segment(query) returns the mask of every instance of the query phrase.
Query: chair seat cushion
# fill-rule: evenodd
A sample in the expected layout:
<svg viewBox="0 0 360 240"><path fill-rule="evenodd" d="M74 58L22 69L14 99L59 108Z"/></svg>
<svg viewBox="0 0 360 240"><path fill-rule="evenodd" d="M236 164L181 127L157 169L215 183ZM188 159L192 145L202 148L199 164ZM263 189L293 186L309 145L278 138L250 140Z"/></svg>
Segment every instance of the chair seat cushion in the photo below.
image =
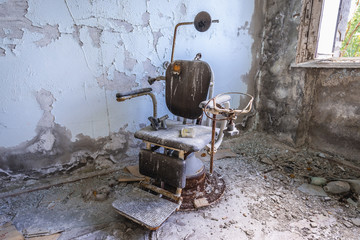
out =
<svg viewBox="0 0 360 240"><path fill-rule="evenodd" d="M211 136L212 128L210 127L198 125L185 125L177 121L167 120L167 129L153 130L150 125L136 132L135 135L136 138L156 144L182 150L186 152L195 152L199 151L204 148L207 144L211 142ZM195 136L192 138L183 138L180 133L182 128L194 128ZM220 131L216 128L216 132Z"/></svg>

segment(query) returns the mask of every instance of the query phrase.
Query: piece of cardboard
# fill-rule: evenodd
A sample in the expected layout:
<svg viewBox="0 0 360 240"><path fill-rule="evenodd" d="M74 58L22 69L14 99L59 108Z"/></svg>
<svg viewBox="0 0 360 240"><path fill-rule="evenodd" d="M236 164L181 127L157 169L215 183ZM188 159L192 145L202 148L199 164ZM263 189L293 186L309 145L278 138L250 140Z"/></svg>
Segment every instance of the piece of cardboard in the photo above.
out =
<svg viewBox="0 0 360 240"><path fill-rule="evenodd" d="M140 178L144 178L145 176L141 174L140 174L139 170L139 166L137 165L133 166L127 166L124 168L134 176Z"/></svg>
<svg viewBox="0 0 360 240"><path fill-rule="evenodd" d="M210 205L207 199L205 198L198 198L200 199L196 199L195 198L194 203L195 208L199 208L208 206Z"/></svg>
<svg viewBox="0 0 360 240"><path fill-rule="evenodd" d="M18 231L12 223L8 222L1 226L0 227L0 240L24 240L24 236Z"/></svg>

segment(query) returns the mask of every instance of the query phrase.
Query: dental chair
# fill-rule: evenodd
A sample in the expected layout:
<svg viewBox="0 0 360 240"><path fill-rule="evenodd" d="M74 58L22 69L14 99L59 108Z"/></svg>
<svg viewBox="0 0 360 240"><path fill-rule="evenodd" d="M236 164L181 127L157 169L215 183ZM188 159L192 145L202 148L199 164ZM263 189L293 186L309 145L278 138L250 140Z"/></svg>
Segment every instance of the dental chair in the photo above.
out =
<svg viewBox="0 0 360 240"><path fill-rule="evenodd" d="M200 12L195 18L194 22L179 23L175 28L171 62L167 67L165 76L154 78L149 78L150 85L156 81L165 80L165 92L166 104L169 110L177 119L171 121L167 115L158 118L157 113L156 99L150 87L116 95L117 101L121 102L136 97L148 95L152 98L154 112L153 116L149 117L150 125L136 132L135 137L143 141L145 147L139 152L139 172L146 176L146 180L140 183L141 188L135 188L130 192L113 202L113 207L122 215L154 231L176 210L193 208L194 200L203 199L208 205L216 202L221 196L225 189L225 182L213 169L213 156L220 144L224 135L224 131L231 135L235 132L233 128L234 110L230 109L230 96L226 94L212 98L211 94L213 85L213 75L209 64L201 60L201 54L197 54L194 60L173 60L174 49L177 27L183 25L194 24L197 30L203 32L209 28L212 22L219 22L216 20L212 21L210 15L205 12ZM205 164L194 154L206 148L211 156L210 172L206 171ZM249 95L249 103L241 113L250 111L253 98ZM212 120L212 125L210 128L208 121L202 121L205 116ZM216 121L221 121L220 128L216 128ZM218 120L217 115L223 116ZM230 123L227 128L226 123Z"/></svg>

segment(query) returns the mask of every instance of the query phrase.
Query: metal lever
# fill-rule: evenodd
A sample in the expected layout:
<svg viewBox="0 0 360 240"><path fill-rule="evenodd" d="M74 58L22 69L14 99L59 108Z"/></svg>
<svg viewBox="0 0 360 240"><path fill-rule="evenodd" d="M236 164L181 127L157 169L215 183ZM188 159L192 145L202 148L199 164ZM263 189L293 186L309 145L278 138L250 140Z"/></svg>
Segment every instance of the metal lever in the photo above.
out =
<svg viewBox="0 0 360 240"><path fill-rule="evenodd" d="M148 118L151 123L151 127L155 130L157 131L159 129L167 129L166 120L167 118L168 120L168 115L165 115L159 118L149 117Z"/></svg>
<svg viewBox="0 0 360 240"><path fill-rule="evenodd" d="M155 81L165 80L166 79L165 76L159 76L155 78L148 77L148 82L151 86Z"/></svg>

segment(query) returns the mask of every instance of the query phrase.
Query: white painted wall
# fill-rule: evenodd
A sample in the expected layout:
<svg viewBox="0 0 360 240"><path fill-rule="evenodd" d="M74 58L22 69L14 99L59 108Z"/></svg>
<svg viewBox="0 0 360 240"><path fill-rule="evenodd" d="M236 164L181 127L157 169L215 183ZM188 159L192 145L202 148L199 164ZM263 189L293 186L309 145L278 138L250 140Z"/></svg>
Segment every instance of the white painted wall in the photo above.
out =
<svg viewBox="0 0 360 240"><path fill-rule="evenodd" d="M251 48L253 41L248 31L255 2L246 0L230 0L220 2L216 0L181 1L163 0L150 1L140 0L85 1L81 0L31 0L27 1L3 0L0 3L0 96L0 147L13 147L34 138L44 112L36 98L41 89L51 92L55 100L50 109L56 123L67 128L72 134L73 141L79 133L93 138L108 136L110 132L116 132L127 124L127 130L135 131L141 123L147 123L147 117L153 114L149 97L143 97L119 103L114 100L117 92L148 86L147 76L155 77L163 73L162 62L170 60L172 39L174 27L178 22L192 21L197 13L204 10L209 12L213 19L220 19L220 24L213 24L207 32L199 33L191 26L183 26L179 29L174 59L191 59L200 51L204 60L212 66L215 75L216 93L227 91L247 91L247 86L240 78L249 72L252 59ZM163 96L163 83L158 82L153 85L159 104L159 116L168 113Z"/></svg>

